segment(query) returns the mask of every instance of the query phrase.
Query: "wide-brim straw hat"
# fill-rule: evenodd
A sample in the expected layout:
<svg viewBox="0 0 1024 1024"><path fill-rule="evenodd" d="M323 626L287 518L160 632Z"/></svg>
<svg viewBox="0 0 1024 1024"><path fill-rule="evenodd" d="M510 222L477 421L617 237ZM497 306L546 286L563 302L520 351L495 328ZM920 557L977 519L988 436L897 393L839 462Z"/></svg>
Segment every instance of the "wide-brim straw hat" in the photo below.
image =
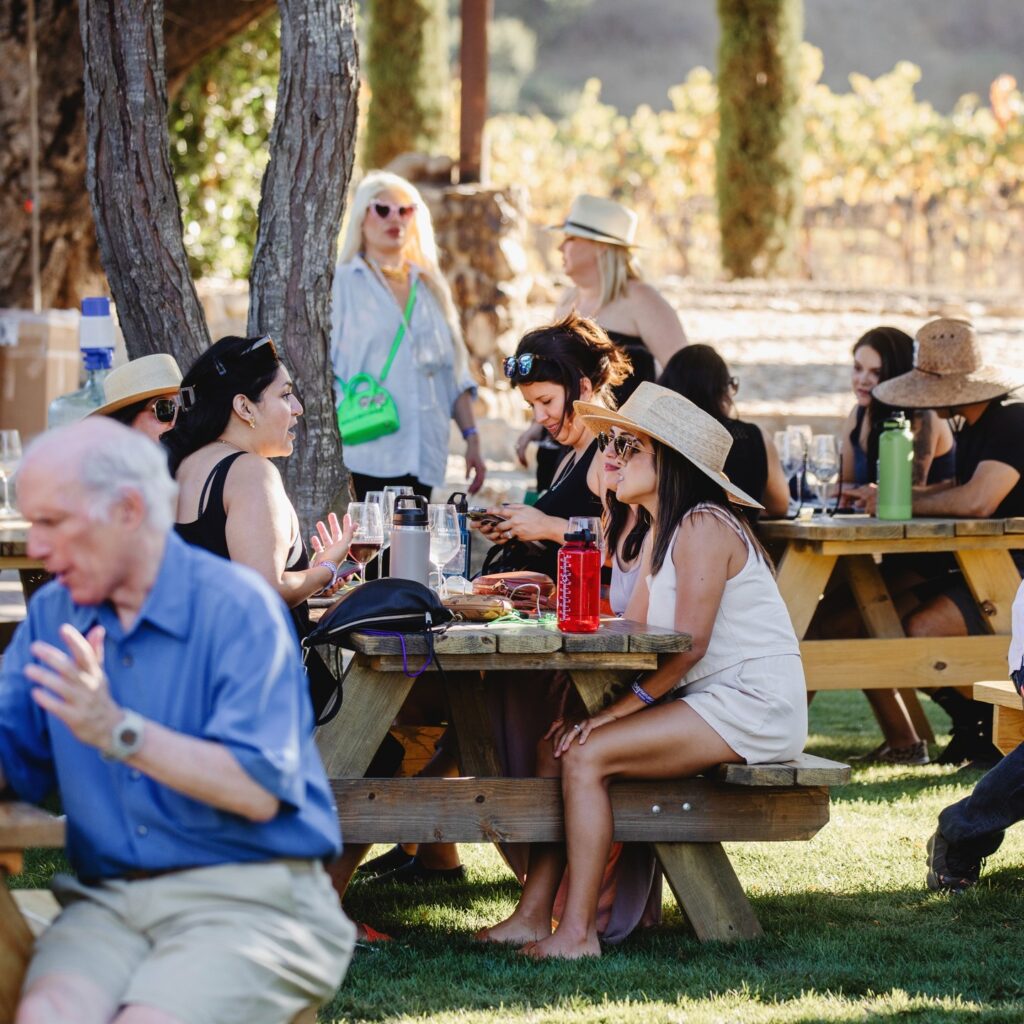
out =
<svg viewBox="0 0 1024 1024"><path fill-rule="evenodd" d="M558 231L570 235L628 248L639 247L635 240L638 223L638 215L622 204L610 199L585 194L576 197L563 224L549 226L547 230Z"/></svg>
<svg viewBox="0 0 1024 1024"><path fill-rule="evenodd" d="M941 317L919 328L914 345L914 369L879 384L872 391L873 396L885 404L899 408L920 409L954 407L986 401L1001 397L1024 385L1024 373L985 364L982 351L974 328L968 321Z"/></svg>
<svg viewBox="0 0 1024 1024"><path fill-rule="evenodd" d="M111 371L103 381L105 404L94 411L93 415L108 415L128 405L162 395L172 395L180 389L182 375L174 358L170 354L158 353L133 360Z"/></svg>
<svg viewBox="0 0 1024 1024"><path fill-rule="evenodd" d="M738 504L758 509L764 508L760 503L730 481L722 469L733 443L733 437L724 426L685 397L667 388L646 381L641 383L618 411L614 412L601 405L579 401L574 403L574 411L595 433L609 428L616 427L646 435L675 450L702 472L721 486L731 500Z"/></svg>

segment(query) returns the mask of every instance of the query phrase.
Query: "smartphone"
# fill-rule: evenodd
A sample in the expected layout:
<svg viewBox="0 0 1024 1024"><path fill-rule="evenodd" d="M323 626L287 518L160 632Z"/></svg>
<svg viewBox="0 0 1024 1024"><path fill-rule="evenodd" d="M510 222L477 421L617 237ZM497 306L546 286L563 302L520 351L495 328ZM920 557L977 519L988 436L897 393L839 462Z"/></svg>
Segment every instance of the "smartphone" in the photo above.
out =
<svg viewBox="0 0 1024 1024"><path fill-rule="evenodd" d="M482 523L489 525L494 525L506 521L507 517L491 512L485 508L470 508L467 513L468 519L473 522Z"/></svg>

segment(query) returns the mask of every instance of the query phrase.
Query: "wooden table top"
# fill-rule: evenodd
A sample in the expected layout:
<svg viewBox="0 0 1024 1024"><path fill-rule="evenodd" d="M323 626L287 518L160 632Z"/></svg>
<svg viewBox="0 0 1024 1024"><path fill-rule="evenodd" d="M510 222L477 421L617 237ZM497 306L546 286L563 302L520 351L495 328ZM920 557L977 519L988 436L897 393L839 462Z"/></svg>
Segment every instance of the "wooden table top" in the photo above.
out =
<svg viewBox="0 0 1024 1024"><path fill-rule="evenodd" d="M1024 547L1024 517L1001 519L985 519L917 518L901 521L880 520L864 513L809 519L761 519L758 524L758 532L763 538L771 540L815 541L832 540L886 540L1017 535L1019 542L1008 540L1006 545Z"/></svg>
<svg viewBox="0 0 1024 1024"><path fill-rule="evenodd" d="M562 634L553 621L531 621L492 623L456 623L435 638L435 649L438 654L485 655L499 654L674 653L688 651L693 643L690 635L651 625L610 617L603 617L599 631L588 634ZM354 633L351 646L359 653L370 655L398 655L402 653L401 641L396 637ZM421 636L410 636L405 639L407 652L422 653L427 649Z"/></svg>
<svg viewBox="0 0 1024 1024"><path fill-rule="evenodd" d="M0 550L7 554L23 554L27 541L28 532L30 524L24 518L12 518L10 519L0 519Z"/></svg>

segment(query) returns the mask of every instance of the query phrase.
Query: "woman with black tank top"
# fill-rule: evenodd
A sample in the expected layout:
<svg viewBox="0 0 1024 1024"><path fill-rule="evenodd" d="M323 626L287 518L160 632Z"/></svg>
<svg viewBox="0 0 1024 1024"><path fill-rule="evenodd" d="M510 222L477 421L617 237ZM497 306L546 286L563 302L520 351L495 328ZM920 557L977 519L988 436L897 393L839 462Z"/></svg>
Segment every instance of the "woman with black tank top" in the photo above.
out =
<svg viewBox="0 0 1024 1024"><path fill-rule="evenodd" d="M723 469L728 479L763 504L766 517L784 516L787 510L789 495L787 482L773 441L759 425L739 420L735 414L734 396L740 385L721 356L711 345L693 344L678 352L670 359L657 383L684 396L724 426L732 436L733 442ZM756 522L758 510L743 508L743 512L751 522Z"/></svg>
<svg viewBox="0 0 1024 1024"><path fill-rule="evenodd" d="M560 247L565 271L573 285L561 298L553 315L559 320L572 310L597 322L616 345L629 357L633 372L611 391L618 408L643 380L655 381L659 365L665 366L674 353L686 345L686 337L677 313L657 290L642 280L632 260L638 216L618 201L583 194L575 199L564 223L551 229L564 234ZM542 442L538 452L538 489L543 490L551 481L549 464L557 461L558 455L549 442ZM542 431L535 425L521 435L517 443L517 453L523 464L529 442L542 440Z"/></svg>

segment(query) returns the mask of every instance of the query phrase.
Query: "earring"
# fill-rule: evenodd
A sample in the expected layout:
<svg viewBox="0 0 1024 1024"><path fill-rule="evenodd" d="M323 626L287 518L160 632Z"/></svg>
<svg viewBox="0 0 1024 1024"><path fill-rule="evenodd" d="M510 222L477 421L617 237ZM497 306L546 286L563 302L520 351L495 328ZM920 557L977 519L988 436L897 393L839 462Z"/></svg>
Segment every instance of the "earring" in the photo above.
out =
<svg viewBox="0 0 1024 1024"><path fill-rule="evenodd" d="M256 423L254 418L248 421L248 425L249 425L251 429L255 430L256 428Z"/></svg>

